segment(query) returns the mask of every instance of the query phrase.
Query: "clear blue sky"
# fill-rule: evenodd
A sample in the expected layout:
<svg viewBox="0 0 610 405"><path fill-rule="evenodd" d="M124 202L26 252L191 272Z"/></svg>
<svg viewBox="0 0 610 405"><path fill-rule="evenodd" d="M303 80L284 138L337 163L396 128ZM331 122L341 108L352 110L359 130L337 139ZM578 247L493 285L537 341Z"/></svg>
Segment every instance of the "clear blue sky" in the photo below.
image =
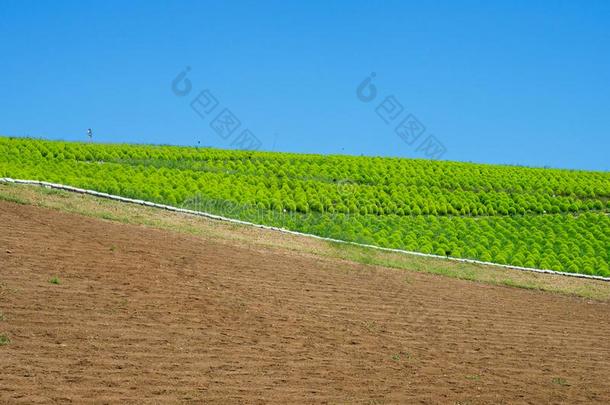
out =
<svg viewBox="0 0 610 405"><path fill-rule="evenodd" d="M209 125L214 116L199 117L188 104L201 91L208 88L220 103L215 112L228 107L242 123L239 130L247 128L261 140L263 150L424 157L415 145L408 145L394 131L395 122L387 124L376 114L376 106L390 94L405 107L402 117L412 113L447 149L442 159L600 170L610 171L610 1L466 1L426 2L388 1L267 1L263 2L197 1L0 1L0 134L85 141L87 128L93 128L96 141L205 145L230 149L232 140L221 138ZM367 104L356 98L356 87L373 71L378 98ZM188 65L192 93L180 98L171 91L172 80Z"/></svg>

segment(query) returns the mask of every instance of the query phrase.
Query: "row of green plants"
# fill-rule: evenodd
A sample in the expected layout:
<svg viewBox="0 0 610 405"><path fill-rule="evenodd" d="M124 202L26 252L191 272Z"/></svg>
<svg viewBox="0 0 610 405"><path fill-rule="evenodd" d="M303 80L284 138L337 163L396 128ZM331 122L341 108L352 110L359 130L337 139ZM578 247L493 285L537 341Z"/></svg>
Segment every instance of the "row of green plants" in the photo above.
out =
<svg viewBox="0 0 610 405"><path fill-rule="evenodd" d="M610 173L388 158L308 155L281 153L232 151L187 147L132 145L103 145L0 137L0 177L38 179L173 205L180 205L246 220L324 236L394 248L522 266L609 276L610 232Z"/></svg>
<svg viewBox="0 0 610 405"><path fill-rule="evenodd" d="M196 196L182 203L182 207L252 222L270 225L342 240L438 255L472 259L524 267L539 268L584 274L609 276L610 216L596 213L588 213L576 216L572 215L553 214L541 216L489 217L474 218L425 215L418 216L330 214L287 212L279 212Z"/></svg>
<svg viewBox="0 0 610 405"><path fill-rule="evenodd" d="M610 183L608 173L528 168L419 160L285 154L257 152L222 151L208 149L119 145L98 145L21 140L0 144L0 150L19 161L21 155L27 157L28 164L68 161L89 163L93 162L114 163L132 168L134 173L164 177L182 173L189 182L181 181L172 197L179 202L185 193L200 192L231 200L235 188L243 189L237 194L242 204L261 203L271 209L288 209L302 212L416 215L458 215L473 216L560 213L595 211L608 211L610 207ZM197 184L190 183L190 176Z"/></svg>

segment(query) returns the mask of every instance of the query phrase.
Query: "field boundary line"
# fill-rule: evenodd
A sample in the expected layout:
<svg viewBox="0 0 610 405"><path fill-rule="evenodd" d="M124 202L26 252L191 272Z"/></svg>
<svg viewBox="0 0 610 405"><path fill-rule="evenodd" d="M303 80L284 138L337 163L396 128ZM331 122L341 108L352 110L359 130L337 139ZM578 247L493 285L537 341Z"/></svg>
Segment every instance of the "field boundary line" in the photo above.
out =
<svg viewBox="0 0 610 405"><path fill-rule="evenodd" d="M0 183L22 184L27 185L33 185L56 189L83 194L129 203L162 209L175 212L244 225L300 236L308 237L333 242L374 249L389 252L461 262L485 265L508 269L565 276L596 280L606 281L610 282L610 277L572 273L542 269L508 265L471 259L458 258L398 249L388 248L320 236L312 234L304 233L283 228L254 223L212 214L207 212L191 210L142 200L134 199L66 185L42 181L5 178L0 178Z"/></svg>

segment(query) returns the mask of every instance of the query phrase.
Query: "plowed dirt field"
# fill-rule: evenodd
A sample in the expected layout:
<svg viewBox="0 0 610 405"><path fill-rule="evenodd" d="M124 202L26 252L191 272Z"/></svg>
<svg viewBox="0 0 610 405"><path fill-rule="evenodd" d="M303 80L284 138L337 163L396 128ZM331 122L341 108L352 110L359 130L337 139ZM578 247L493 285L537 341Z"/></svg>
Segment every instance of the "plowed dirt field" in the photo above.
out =
<svg viewBox="0 0 610 405"><path fill-rule="evenodd" d="M367 266L279 249L268 249L85 217L52 210L0 201L0 334L10 340L0 345L0 403L176 403L471 403L610 403L610 308L607 303L521 289L492 286L427 274ZM55 276L60 284L49 282Z"/></svg>

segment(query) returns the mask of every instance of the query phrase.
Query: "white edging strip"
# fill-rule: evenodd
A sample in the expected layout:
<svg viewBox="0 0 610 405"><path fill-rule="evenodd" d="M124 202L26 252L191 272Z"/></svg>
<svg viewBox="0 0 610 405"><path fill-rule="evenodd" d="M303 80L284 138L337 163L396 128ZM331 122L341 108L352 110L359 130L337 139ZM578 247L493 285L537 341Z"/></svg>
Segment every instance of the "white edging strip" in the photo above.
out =
<svg viewBox="0 0 610 405"><path fill-rule="evenodd" d="M100 197L118 201L137 204L192 215L265 229L277 231L289 234L308 237L322 240L352 245L385 251L418 256L436 258L467 263L472 263L531 272L552 274L573 277L606 281L610 281L610 277L599 276L564 272L549 270L507 265L471 259L464 259L404 250L388 248L324 237L312 234L303 233L282 228L253 223L221 216L205 212L186 209L140 200L128 198L90 190L59 184L33 180L24 180L8 178L0 178L0 183L24 184L41 186Z"/></svg>

